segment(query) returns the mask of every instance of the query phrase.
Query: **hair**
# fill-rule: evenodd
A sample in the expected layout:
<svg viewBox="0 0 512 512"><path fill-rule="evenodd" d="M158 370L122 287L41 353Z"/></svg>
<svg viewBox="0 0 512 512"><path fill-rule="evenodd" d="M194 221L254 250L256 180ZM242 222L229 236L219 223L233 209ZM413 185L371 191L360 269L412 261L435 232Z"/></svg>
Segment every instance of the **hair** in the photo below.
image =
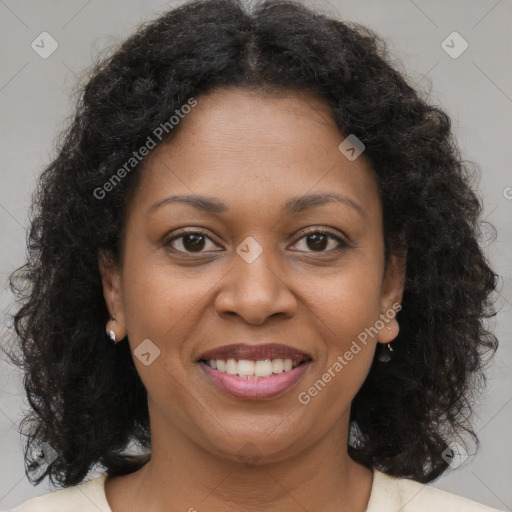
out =
<svg viewBox="0 0 512 512"><path fill-rule="evenodd" d="M102 465L110 476L133 473L149 460L150 454L135 457L127 451L131 443L148 450L151 445L146 390L137 372L127 343L109 344L105 329L108 316L98 266L98 252L108 250L121 262L123 224L129 196L135 190L144 165L143 158L100 199L97 193L147 140L149 136L188 101L221 86L273 92L303 91L313 93L327 102L342 136L353 134L363 142L377 180L382 207L386 262L394 252L407 250L402 310L398 314L400 329L389 363L379 361L379 345L367 378L352 402L350 422L354 435L349 442L349 455L358 462L391 475L429 483L443 473L448 465L442 453L463 434L479 445L469 420L476 395L484 388L487 356L497 348L497 339L486 326L486 319L495 315L491 294L497 286L497 275L490 269L480 243L481 201L473 190L468 164L461 158L448 115L414 87L393 61L382 37L360 24L338 20L295 1L265 0L250 6L240 0L202 0L185 3L146 23L109 55L95 61L85 84L81 85L74 115L57 144L57 156L42 172L34 195L26 263L11 275L11 286L20 303L13 317L18 354L9 356L24 371L24 386L30 407L21 423L27 429L24 455L28 479L37 484L46 476L62 487L79 484L94 465ZM54 461L42 467L29 454L44 442L58 454ZM158 144L169 141L180 128L177 124Z"/></svg>

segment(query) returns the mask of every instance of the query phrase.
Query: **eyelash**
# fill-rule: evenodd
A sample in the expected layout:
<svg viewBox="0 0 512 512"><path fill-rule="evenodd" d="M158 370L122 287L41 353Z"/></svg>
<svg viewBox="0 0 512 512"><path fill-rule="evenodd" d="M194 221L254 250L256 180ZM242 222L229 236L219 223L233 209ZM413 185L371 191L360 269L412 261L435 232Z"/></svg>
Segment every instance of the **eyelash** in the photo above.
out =
<svg viewBox="0 0 512 512"><path fill-rule="evenodd" d="M310 252L319 254L323 254L340 251L350 246L348 243L340 237L327 229L316 229L302 233L300 238L292 245L296 245L302 239L315 234L323 234L328 235L328 237L335 240L339 245L337 248L323 251L297 251L300 252ZM208 251L204 251L196 252L177 250L171 246L172 242L173 242L189 235L201 235L215 243L207 234L207 233L201 230L191 230L187 231L183 231L178 235L174 236L163 243L163 246L168 247L171 251L184 254L195 254L199 255Z"/></svg>

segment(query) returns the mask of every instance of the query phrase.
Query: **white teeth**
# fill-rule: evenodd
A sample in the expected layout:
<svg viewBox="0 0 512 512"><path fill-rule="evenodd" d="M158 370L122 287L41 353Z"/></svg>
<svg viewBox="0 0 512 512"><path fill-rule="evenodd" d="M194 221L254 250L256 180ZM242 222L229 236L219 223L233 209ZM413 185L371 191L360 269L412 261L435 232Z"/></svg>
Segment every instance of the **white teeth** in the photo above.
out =
<svg viewBox="0 0 512 512"><path fill-rule="evenodd" d="M272 369L273 373L278 374L283 372L284 368L284 363L282 359L275 359L273 360L272 361Z"/></svg>
<svg viewBox="0 0 512 512"><path fill-rule="evenodd" d="M255 375L255 363L254 361L244 360L239 360L238 363L238 372L237 372L239 376L250 376Z"/></svg>
<svg viewBox="0 0 512 512"><path fill-rule="evenodd" d="M209 366L221 372L248 378L261 378L270 376L273 374L279 374L285 371L289 371L299 365L292 363L292 359L268 359L255 361L247 360L236 360L231 358L227 360L208 360Z"/></svg>
<svg viewBox="0 0 512 512"><path fill-rule="evenodd" d="M257 377L266 377L272 375L272 361L269 359L265 360L258 360L255 365L254 375Z"/></svg>
<svg viewBox="0 0 512 512"><path fill-rule="evenodd" d="M236 375L238 371L238 364L236 360L234 359L228 359L226 362L225 369L226 373L230 374L231 375Z"/></svg>

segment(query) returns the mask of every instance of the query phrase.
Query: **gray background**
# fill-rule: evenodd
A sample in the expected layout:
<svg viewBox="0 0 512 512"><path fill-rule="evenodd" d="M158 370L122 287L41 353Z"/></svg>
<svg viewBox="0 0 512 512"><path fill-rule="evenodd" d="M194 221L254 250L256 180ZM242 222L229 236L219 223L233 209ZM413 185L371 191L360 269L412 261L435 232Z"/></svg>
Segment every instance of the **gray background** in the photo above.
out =
<svg viewBox="0 0 512 512"><path fill-rule="evenodd" d="M339 17L365 24L385 37L393 54L402 61L409 77L423 89L431 90L432 101L448 111L465 160L478 163L480 167L476 182L485 205L484 217L497 227L498 239L486 243L490 260L502 278L502 294L498 301L499 315L490 322L502 343L489 369L487 391L478 407L475 421L481 442L481 451L457 470L438 480L434 485L503 510L512 510L512 385L511 259L512 177L510 163L512 159L512 60L512 2L508 0L392 0L333 0L310 3ZM0 0L1 71L0 76L1 161L0 180L0 305L3 320L13 308L13 297L5 285L9 273L23 262L28 209L36 177L55 155L54 143L72 110L71 94L78 75L91 64L93 58L106 46L118 43L144 21L150 20L178 2L127 0L18 1ZM35 488L25 478L20 439L17 428L24 402L20 376L4 360L0 362L0 508L7 509L30 497L50 492L47 480ZM49 58L43 60L30 45L43 31L50 33L60 46ZM458 31L470 46L457 58L450 57L440 45L454 31Z"/></svg>

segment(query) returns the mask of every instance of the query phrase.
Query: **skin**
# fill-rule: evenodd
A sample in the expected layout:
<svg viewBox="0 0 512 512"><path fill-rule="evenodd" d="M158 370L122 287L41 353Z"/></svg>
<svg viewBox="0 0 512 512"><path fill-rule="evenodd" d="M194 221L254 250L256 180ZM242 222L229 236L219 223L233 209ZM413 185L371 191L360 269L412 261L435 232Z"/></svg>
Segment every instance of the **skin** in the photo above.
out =
<svg viewBox="0 0 512 512"><path fill-rule="evenodd" d="M133 350L147 338L160 350L160 354L148 367L134 356L135 365L148 393L153 458L140 470L127 476L106 478L106 496L113 512L128 510L260 511L283 512L304 510L361 512L366 510L372 483L372 471L354 462L347 454L350 404L367 376L377 343L388 343L398 335L398 323L393 319L305 406L298 401L299 392L307 391L350 347L353 340L403 297L404 259L394 254L385 270L381 203L370 161L363 155L351 162L337 149L343 138L325 102L310 93L288 91L271 95L234 88L221 88L201 97L169 143L157 147L148 155L140 182L128 205L121 265L117 266L106 253L99 258L106 304L115 319L106 325ZM210 384L196 361L208 349L243 341L256 344L270 341L287 344L309 353L314 361L296 385L281 396L264 400L242 400L229 396ZM281 208L290 197L333 191L358 204L360 210L344 202L333 201L298 213L285 214ZM186 204L170 203L152 209L158 202L174 194L193 194L215 197L230 209L222 213L203 213ZM247 237L253 237L263 249L260 257L248 264L235 250ZM164 245L181 228L205 231L196 253L187 236ZM329 229L349 245L342 246L332 237L317 245L302 232L306 228L317 234ZM248 465L241 457L247 442L255 446L259 459Z"/></svg>

